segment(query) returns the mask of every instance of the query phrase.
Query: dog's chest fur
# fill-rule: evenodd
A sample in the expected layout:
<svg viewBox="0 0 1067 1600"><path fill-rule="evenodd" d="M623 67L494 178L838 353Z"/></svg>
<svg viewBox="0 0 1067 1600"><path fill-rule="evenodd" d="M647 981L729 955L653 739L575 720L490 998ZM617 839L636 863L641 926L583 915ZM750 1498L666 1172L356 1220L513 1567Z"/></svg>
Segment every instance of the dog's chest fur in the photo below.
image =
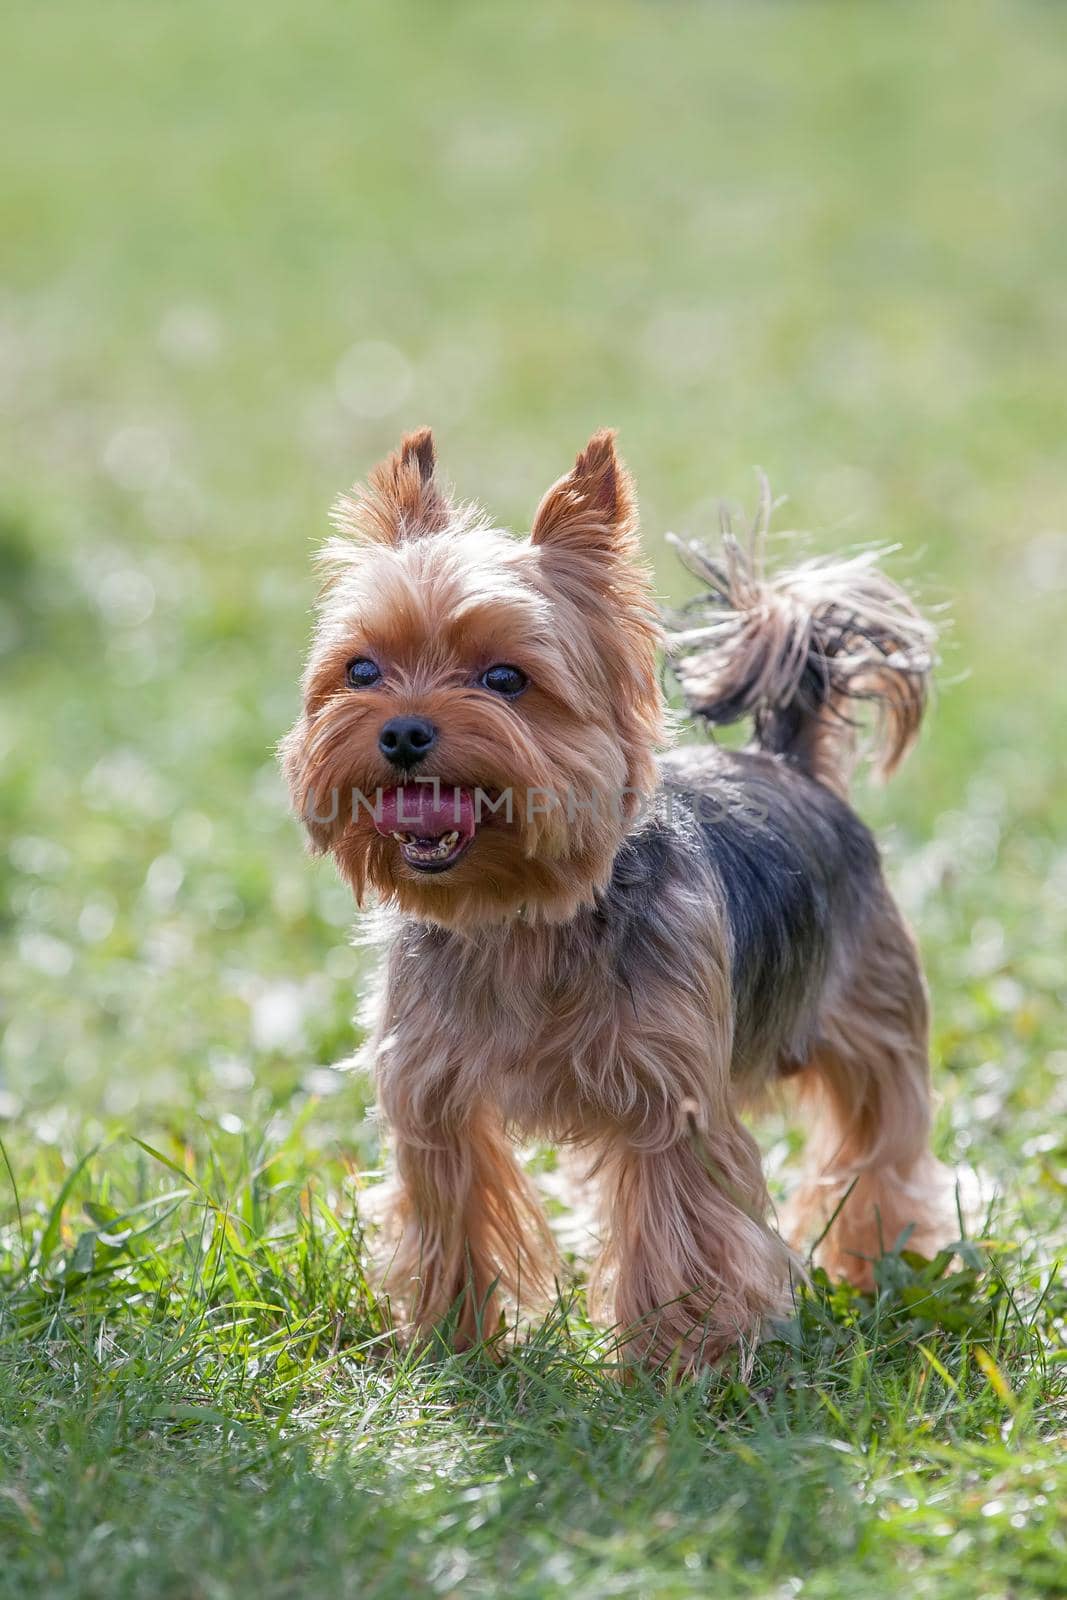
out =
<svg viewBox="0 0 1067 1600"><path fill-rule="evenodd" d="M627 958L625 937L598 911L589 911L560 926L495 928L476 939L414 924L405 926L391 952L386 1006L392 1044L379 1067L386 1093L393 1071L433 1082L442 1106L469 1107L480 1099L491 1103L509 1125L528 1136L579 1137L606 1117L622 1115L632 1097L633 1059L643 1008L647 1013L650 997ZM452 1036L448 1019L461 1014L463 1026Z"/></svg>
<svg viewBox="0 0 1067 1600"><path fill-rule="evenodd" d="M712 1053L725 1054L736 1079L758 1080L807 1058L816 1031L818 998L834 956L834 928L846 927L863 878L879 869L867 832L843 803L768 759L700 750L696 784L664 790L656 814L637 826L618 853L609 885L596 904L563 925L530 926L519 920L472 936L409 920L398 928L390 949L378 1071L387 1108L417 1101L421 1115L447 1117L489 1102L516 1130L529 1135L584 1138L605 1123L640 1125L665 1113L664 1096L687 1083L698 1100Z"/></svg>

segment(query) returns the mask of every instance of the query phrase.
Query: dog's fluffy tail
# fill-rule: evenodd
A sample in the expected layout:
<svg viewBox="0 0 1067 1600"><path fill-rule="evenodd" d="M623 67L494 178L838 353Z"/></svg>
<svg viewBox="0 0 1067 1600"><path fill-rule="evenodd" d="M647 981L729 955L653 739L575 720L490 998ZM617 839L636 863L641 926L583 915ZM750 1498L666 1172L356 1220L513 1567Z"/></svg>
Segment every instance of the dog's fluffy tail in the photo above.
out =
<svg viewBox="0 0 1067 1600"><path fill-rule="evenodd" d="M667 635L669 659L691 713L715 725L752 717L758 747L782 755L840 794L846 794L857 750L857 711L865 701L874 709L874 732L870 752L877 775L889 777L917 737L928 694L936 644L935 630L904 592L876 567L877 550L842 559L814 559L772 576L763 574L763 549L773 503L764 478L759 508L745 548L736 538L724 513L721 555L669 536L687 567L709 585L707 594L687 607L683 624Z"/></svg>

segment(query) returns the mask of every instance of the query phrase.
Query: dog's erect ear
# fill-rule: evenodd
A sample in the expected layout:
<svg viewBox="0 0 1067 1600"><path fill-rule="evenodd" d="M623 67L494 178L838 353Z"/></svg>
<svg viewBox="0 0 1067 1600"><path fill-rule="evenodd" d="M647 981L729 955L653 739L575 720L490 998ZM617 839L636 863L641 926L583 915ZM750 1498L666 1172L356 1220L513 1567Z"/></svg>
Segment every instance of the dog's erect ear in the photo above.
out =
<svg viewBox="0 0 1067 1600"><path fill-rule="evenodd" d="M451 512L450 502L435 478L435 450L431 430L423 429L404 437L399 448L371 471L365 486L359 485L349 494L341 495L334 506L330 517L338 532L364 542L395 545L420 535L440 531L448 525Z"/></svg>
<svg viewBox="0 0 1067 1600"><path fill-rule="evenodd" d="M534 517L531 533L532 544L584 552L629 549L637 526L636 500L631 476L616 452L614 430L597 431L577 458L574 468L547 491Z"/></svg>

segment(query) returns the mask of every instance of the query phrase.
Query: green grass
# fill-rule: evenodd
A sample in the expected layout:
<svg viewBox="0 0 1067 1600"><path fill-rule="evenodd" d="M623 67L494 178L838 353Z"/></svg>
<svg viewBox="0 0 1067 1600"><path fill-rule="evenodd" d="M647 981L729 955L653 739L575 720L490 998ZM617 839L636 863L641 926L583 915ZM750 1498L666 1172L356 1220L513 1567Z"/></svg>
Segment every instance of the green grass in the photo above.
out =
<svg viewBox="0 0 1067 1600"><path fill-rule="evenodd" d="M524 1596L1056 1596L1067 1590L1063 1449L1067 1404L1065 941L1067 480L1062 401L1066 19L1057 7L659 3L207 5L58 0L8 16L0 62L0 935L0 1595L57 1597ZM860 1302L820 1281L754 1361L690 1383L617 1380L611 1341L586 1323L580 1286L511 1349L411 1357L394 1348L368 1281L362 1230L380 1159L368 1085L349 1066L366 957L349 945L351 907L326 865L303 858L271 754L292 715L313 590L308 559L331 497L412 425L427 421L459 486L516 527L596 425L616 423L641 491L647 547L672 597L684 594L661 535L712 531L718 494L750 501L759 460L818 550L879 538L903 545L895 565L933 605L952 601L938 703L919 753L889 792L860 794L927 955L934 997L939 1151L992 1195L959 1266L888 1258L876 1299ZM776 1195L795 1173L798 1132L774 1117L762 1129Z"/></svg>

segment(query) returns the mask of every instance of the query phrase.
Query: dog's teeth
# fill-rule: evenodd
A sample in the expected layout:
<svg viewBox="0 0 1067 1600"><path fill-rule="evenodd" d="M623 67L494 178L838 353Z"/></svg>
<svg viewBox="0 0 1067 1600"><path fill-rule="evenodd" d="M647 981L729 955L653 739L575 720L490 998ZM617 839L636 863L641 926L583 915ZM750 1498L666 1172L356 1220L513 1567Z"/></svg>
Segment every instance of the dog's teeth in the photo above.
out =
<svg viewBox="0 0 1067 1600"><path fill-rule="evenodd" d="M391 835L412 857L426 861L445 860L454 852L460 841L460 833L458 829L436 838L427 838L396 830Z"/></svg>

